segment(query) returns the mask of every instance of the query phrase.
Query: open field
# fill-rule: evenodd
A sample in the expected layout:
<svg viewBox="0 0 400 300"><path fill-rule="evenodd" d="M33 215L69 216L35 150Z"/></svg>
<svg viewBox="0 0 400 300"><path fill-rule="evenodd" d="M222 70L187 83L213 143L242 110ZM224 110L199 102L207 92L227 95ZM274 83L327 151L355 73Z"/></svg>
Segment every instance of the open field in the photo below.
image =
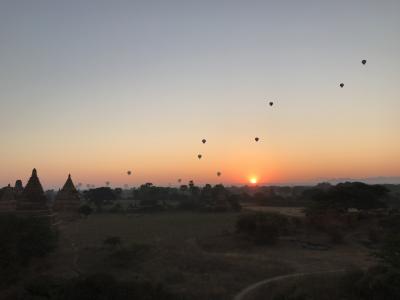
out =
<svg viewBox="0 0 400 300"><path fill-rule="evenodd" d="M242 207L246 210L250 211L271 212L277 212L288 216L299 217L304 217L303 207L289 207L269 206L259 206L250 205Z"/></svg>
<svg viewBox="0 0 400 300"><path fill-rule="evenodd" d="M121 279L141 278L164 283L175 292L189 299L230 299L241 290L257 281L281 275L299 272L308 272L332 270L354 266L363 268L373 263L373 258L369 256L369 250L355 243L332 246L329 250L321 251L306 249L293 238L282 238L276 246L256 246L235 236L235 223L238 213L225 213L219 214L178 212L135 215L113 214L97 214L60 228L62 237L60 250L49 258L51 267L48 272L72 277L76 273L90 274L96 272L108 272ZM103 244L104 239L111 236L121 237L122 245L111 249Z"/></svg>

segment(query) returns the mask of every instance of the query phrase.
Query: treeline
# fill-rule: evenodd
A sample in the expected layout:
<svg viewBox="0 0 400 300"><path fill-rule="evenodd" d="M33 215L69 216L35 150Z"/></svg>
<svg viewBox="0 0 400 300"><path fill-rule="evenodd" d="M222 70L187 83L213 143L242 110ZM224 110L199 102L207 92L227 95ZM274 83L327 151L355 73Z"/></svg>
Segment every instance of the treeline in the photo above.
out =
<svg viewBox="0 0 400 300"><path fill-rule="evenodd" d="M147 211L178 210L190 210L216 212L233 211L240 211L241 207L240 203L243 199L238 195L232 193L222 185L218 185L212 186L208 184L203 187L198 187L192 182L187 185L183 185L178 188L156 186L151 183L142 184L138 189L132 189L128 198L129 206L123 207L119 201L123 192L121 189L112 189L108 187L104 187L88 190L83 192L83 196L89 205L94 206L97 212L105 211L106 206L109 212L119 212L123 211L130 212L139 211L143 212Z"/></svg>

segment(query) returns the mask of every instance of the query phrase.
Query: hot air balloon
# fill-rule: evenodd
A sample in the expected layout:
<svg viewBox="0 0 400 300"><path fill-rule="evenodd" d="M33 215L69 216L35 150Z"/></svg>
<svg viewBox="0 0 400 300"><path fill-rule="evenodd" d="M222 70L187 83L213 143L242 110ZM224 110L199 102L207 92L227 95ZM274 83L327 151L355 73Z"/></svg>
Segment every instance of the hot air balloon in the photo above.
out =
<svg viewBox="0 0 400 300"><path fill-rule="evenodd" d="M183 180L179 178L178 181L179 183Z"/></svg>
<svg viewBox="0 0 400 300"><path fill-rule="evenodd" d="M206 139L202 139L202 143L205 144L206 143Z"/></svg>
<svg viewBox="0 0 400 300"><path fill-rule="evenodd" d="M258 142L259 140L259 138L257 137L255 137L255 141Z"/></svg>
<svg viewBox="0 0 400 300"><path fill-rule="evenodd" d="M365 59L361 61L364 66L367 62L367 59L366 61Z"/></svg>
<svg viewBox="0 0 400 300"><path fill-rule="evenodd" d="M344 83L340 83L340 87L343 88L344 87Z"/></svg>
<svg viewBox="0 0 400 300"><path fill-rule="evenodd" d="M271 101L269 103L270 106L273 106L274 103Z"/></svg>
<svg viewBox="0 0 400 300"><path fill-rule="evenodd" d="M202 157L201 153L200 155L199 153L197 157L199 158L197 159L199 159L203 158Z"/></svg>
<svg viewBox="0 0 400 300"><path fill-rule="evenodd" d="M130 175L133 173L129 170L128 172L127 170L127 174Z"/></svg>
<svg viewBox="0 0 400 300"><path fill-rule="evenodd" d="M107 181L104 183L108 186L111 184L109 183L111 182Z"/></svg>
<svg viewBox="0 0 400 300"><path fill-rule="evenodd" d="M221 176L221 172L217 172L217 176Z"/></svg>

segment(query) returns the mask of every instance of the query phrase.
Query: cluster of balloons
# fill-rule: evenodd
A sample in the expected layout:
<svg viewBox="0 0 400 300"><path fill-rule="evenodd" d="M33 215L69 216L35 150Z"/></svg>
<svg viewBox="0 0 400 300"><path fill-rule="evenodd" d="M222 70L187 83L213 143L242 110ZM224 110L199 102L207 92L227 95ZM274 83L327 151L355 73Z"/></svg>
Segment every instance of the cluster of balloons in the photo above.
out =
<svg viewBox="0 0 400 300"><path fill-rule="evenodd" d="M361 60L361 62L364 66L367 62L367 61L368 60L365 59ZM271 107L275 104L274 103L273 101L268 101L269 106ZM206 144L207 140L204 138L200 141L204 144ZM256 137L254 138L255 142L257 142L261 139L258 137ZM127 173L127 174L129 177L132 173L132 171L128 170ZM197 157L200 160L202 158L202 154L198 154ZM344 87L344 83L340 83L339 85L341 89L342 88ZM222 175L222 173L218 171L217 173L216 173L218 177ZM93 185L87 184L87 188L94 187ZM181 183L182 181L181 177L180 179L179 177L178 182ZM109 186L110 184L109 180L108 182L107 180L106 185Z"/></svg>
<svg viewBox="0 0 400 300"><path fill-rule="evenodd" d="M368 62L366 61L368 60L364 59L360 61L362 62L361 63L364 65ZM344 87L344 83L340 83L339 85L342 89Z"/></svg>

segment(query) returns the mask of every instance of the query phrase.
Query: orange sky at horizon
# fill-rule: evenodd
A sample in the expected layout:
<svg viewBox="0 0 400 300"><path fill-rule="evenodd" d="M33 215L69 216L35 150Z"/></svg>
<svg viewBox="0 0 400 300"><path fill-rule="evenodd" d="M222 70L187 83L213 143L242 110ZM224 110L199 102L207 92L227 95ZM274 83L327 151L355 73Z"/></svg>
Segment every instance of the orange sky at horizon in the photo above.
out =
<svg viewBox="0 0 400 300"><path fill-rule="evenodd" d="M44 188L61 188L70 172L75 183L103 185L110 180L112 187L135 186L148 182L160 185L177 185L180 177L184 184L191 180L200 185L207 183L248 184L250 178L256 177L259 184L311 182L332 178L400 177L400 58L400 1L345 1L340 6L334 1L256 1L251 5L244 1L162 1L157 3L134 1L86 1L60 1L8 1L0 6L0 188L19 179L26 183L34 167L37 171ZM364 66L361 59L368 59Z"/></svg>

